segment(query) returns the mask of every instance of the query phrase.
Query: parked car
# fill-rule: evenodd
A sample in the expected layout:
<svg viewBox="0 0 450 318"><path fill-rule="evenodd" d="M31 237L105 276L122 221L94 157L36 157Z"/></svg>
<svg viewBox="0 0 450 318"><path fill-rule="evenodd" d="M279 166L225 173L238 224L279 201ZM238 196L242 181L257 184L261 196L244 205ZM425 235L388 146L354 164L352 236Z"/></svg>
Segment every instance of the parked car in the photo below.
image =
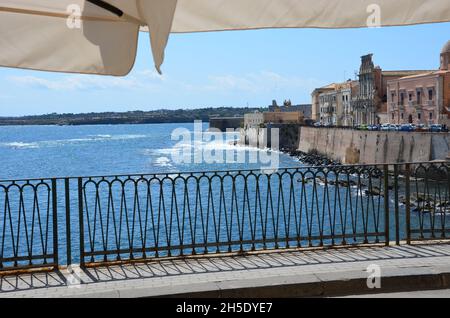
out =
<svg viewBox="0 0 450 318"><path fill-rule="evenodd" d="M357 129L359 130L366 131L368 130L368 125L364 124L360 125L359 125Z"/></svg>
<svg viewBox="0 0 450 318"><path fill-rule="evenodd" d="M320 127L323 125L319 122L317 122L312 125L315 127Z"/></svg>
<svg viewBox="0 0 450 318"><path fill-rule="evenodd" d="M413 125L409 124L402 124L400 127L399 131L407 132L411 132L415 130L414 129Z"/></svg>
<svg viewBox="0 0 450 318"><path fill-rule="evenodd" d="M434 124L430 125L430 132L443 132L443 126L439 124Z"/></svg>
<svg viewBox="0 0 450 318"><path fill-rule="evenodd" d="M423 124L419 124L415 127L415 131L420 132L427 132L429 131L429 127L428 127Z"/></svg>
<svg viewBox="0 0 450 318"><path fill-rule="evenodd" d="M383 131L389 131L390 129L390 124L382 124L380 130Z"/></svg>
<svg viewBox="0 0 450 318"><path fill-rule="evenodd" d="M389 126L389 131L397 131L398 129L397 125L391 124Z"/></svg>
<svg viewBox="0 0 450 318"><path fill-rule="evenodd" d="M368 130L373 131L378 131L380 130L380 126L378 125L369 125L368 128Z"/></svg>

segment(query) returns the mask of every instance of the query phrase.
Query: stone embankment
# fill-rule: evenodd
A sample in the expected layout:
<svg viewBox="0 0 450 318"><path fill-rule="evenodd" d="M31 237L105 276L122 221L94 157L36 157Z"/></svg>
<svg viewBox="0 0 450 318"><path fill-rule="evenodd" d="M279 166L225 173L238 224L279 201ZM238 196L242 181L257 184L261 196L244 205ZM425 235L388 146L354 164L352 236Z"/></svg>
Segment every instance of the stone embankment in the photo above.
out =
<svg viewBox="0 0 450 318"><path fill-rule="evenodd" d="M424 162L436 160L446 160L448 156L450 148L450 133L408 132L397 132L363 131L336 128L328 129L324 129L309 127L300 127L298 150L304 153L311 153L324 156L334 161L340 162L344 164L372 164L393 163L416 162Z"/></svg>
<svg viewBox="0 0 450 318"><path fill-rule="evenodd" d="M258 146L262 148L270 148L287 152L299 157L303 162L313 165L327 165L335 163L350 164L375 164L390 163L423 162L448 159L450 151L450 133L371 131L361 131L349 129L333 128L319 128L295 125L272 125L271 128L244 130L241 137L241 143ZM280 141L276 144L272 139L278 135ZM274 135L273 128L279 129Z"/></svg>

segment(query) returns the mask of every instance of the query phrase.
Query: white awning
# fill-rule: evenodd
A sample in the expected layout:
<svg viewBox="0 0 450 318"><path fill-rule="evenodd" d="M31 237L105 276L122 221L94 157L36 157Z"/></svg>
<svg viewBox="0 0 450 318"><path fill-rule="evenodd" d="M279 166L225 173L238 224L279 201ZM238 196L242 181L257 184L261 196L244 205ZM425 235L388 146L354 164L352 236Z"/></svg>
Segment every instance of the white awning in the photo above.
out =
<svg viewBox="0 0 450 318"><path fill-rule="evenodd" d="M164 60L164 52L170 33L175 33L272 28L347 28L404 25L444 22L450 21L450 0L444 0L243 0L30 0L0 0L0 66L64 72L117 75L125 75L132 69L136 55L138 35L138 31L149 31L151 36L151 45L156 68L159 70Z"/></svg>

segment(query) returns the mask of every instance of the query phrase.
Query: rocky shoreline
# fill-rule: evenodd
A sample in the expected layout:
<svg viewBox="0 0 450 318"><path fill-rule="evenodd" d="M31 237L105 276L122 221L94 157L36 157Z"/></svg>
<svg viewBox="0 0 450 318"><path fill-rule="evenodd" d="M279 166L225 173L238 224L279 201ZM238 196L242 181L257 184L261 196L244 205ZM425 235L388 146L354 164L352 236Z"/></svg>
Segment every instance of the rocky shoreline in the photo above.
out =
<svg viewBox="0 0 450 318"><path fill-rule="evenodd" d="M384 194L381 185L382 172L378 169L374 169L369 173L372 180L378 180L380 187L370 184L367 175L361 174L361 178L364 182L353 180L349 178L347 180L337 179L328 180L323 176L310 177L297 181L306 184L315 182L321 186L335 186L343 188L351 188L355 189L365 196L384 197ZM411 212L426 214L433 213L437 214L442 213L446 214L450 213L450 201L436 202L434 197L421 193L412 193L410 199ZM297 150L284 151L284 152L299 159L303 163L311 167L326 168L328 173L333 170L342 164L332 160L321 155L312 153L308 154ZM399 196L399 204L404 207L407 202L405 193ZM388 189L394 191L393 181L390 177Z"/></svg>
<svg viewBox="0 0 450 318"><path fill-rule="evenodd" d="M292 150L284 152L288 153L290 156L298 158L302 163L313 166L334 166L339 165L342 163L335 161L334 161L326 157L319 154L310 153L306 153L298 150Z"/></svg>

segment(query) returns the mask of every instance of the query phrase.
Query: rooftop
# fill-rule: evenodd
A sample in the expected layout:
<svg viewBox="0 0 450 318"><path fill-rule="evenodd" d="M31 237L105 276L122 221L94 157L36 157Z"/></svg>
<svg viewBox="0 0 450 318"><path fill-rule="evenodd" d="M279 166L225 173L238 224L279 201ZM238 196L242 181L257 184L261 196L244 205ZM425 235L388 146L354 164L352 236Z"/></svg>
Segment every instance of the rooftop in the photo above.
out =
<svg viewBox="0 0 450 318"><path fill-rule="evenodd" d="M408 76L417 75L425 73L430 73L436 71L434 70L396 70L392 71L382 71L382 75L385 76Z"/></svg>

